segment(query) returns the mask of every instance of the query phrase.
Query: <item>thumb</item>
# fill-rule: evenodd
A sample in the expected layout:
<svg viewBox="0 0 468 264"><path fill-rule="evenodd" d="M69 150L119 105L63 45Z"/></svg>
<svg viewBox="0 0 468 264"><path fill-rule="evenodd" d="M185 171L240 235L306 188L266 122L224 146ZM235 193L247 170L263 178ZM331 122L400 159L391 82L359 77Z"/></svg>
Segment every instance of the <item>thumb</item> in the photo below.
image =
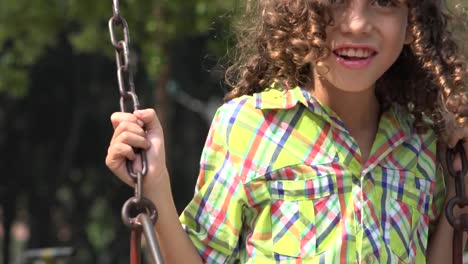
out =
<svg viewBox="0 0 468 264"><path fill-rule="evenodd" d="M161 126L156 114L155 110L151 108L147 108L149 109L144 109L135 111L134 114L139 120L143 121L145 129L147 130L151 130L160 128Z"/></svg>

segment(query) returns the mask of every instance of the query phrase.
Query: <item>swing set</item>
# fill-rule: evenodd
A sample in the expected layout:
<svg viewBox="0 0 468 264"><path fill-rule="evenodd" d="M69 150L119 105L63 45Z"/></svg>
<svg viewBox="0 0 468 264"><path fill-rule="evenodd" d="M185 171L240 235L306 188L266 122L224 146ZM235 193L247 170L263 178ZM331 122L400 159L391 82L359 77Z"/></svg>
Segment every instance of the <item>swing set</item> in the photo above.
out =
<svg viewBox="0 0 468 264"><path fill-rule="evenodd" d="M157 209L153 203L142 195L142 180L147 172L147 162L146 153L140 149L136 149L136 153L140 156L140 171L134 171L133 166L133 162L128 160L126 165L128 173L135 183L135 195L127 200L123 205L121 214L123 223L131 229L130 242L130 264L141 264L141 239L143 234L147 242L150 255L153 263L159 264L163 262L155 232L153 227L157 220L158 214ZM463 236L464 232L468 232L468 214L464 214L456 215L456 209L468 206L468 198L465 188L465 177L468 172L468 163L462 142L458 142L455 148L447 150L446 159L447 168L450 176L454 178L456 186L456 195L449 200L445 209L446 216L453 229L453 264L463 264ZM132 112L139 109L140 105L135 89L130 63L130 34L127 22L121 14L120 9L119 0L113 0L113 15L108 22L111 42L115 49L116 62L117 68L117 75L120 97L120 110L123 112ZM460 171L456 171L453 167L453 162L458 153L462 162L462 167ZM120 27L124 39L118 40L116 36L116 29ZM139 212L135 218L130 215L133 211ZM126 107L129 103L131 107Z"/></svg>
<svg viewBox="0 0 468 264"><path fill-rule="evenodd" d="M141 253L141 239L143 233L148 245L150 256L154 263L159 264L163 262L155 232L153 227L157 220L157 210L154 204L148 199L142 196L143 177L147 174L147 162L146 153L139 148L135 151L139 155L141 163L140 170L134 171L132 161L127 160L126 166L129 175L135 183L135 195L127 200L123 205L121 214L124 224L131 228L130 243L130 262L133 264L139 264ZM130 64L130 36L127 22L120 14L119 0L113 0L113 15L108 22L111 41L115 49L116 62L117 66L117 74L120 97L120 108L121 112L132 112L138 110L140 106L133 79L133 75ZM116 37L116 27L122 28L123 39L119 40ZM141 212L135 217L130 216L133 211ZM131 109L126 105L131 103Z"/></svg>

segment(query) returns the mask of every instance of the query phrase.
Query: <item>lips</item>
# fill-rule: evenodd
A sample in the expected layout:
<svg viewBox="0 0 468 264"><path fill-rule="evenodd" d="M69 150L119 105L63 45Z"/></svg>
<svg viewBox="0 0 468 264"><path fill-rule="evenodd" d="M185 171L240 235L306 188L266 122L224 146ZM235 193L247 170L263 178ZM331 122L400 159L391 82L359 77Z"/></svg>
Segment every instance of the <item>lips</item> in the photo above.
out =
<svg viewBox="0 0 468 264"><path fill-rule="evenodd" d="M336 57L337 63L349 69L354 70L364 69L371 65L372 62L377 53L376 49L371 46L357 45L346 44L348 45L337 46L333 51L333 53Z"/></svg>
<svg viewBox="0 0 468 264"><path fill-rule="evenodd" d="M334 50L332 51L335 55L340 57L345 60L364 60L372 57L376 55L377 53L374 49L367 47L341 47Z"/></svg>

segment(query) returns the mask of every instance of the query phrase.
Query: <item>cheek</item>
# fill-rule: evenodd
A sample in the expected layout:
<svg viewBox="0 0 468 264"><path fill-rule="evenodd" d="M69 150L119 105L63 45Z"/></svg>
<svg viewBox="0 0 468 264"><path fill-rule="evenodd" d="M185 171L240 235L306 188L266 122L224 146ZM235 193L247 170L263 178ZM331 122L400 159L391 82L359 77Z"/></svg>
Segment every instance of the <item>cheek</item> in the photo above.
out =
<svg viewBox="0 0 468 264"><path fill-rule="evenodd" d="M397 23L392 25L387 23L387 27L388 37L386 41L388 44L392 46L394 51L398 53L400 52L404 45L406 40L407 32L407 22L395 21ZM400 26L395 26L395 25L399 25Z"/></svg>
<svg viewBox="0 0 468 264"><path fill-rule="evenodd" d="M336 26L327 26L325 29L326 37L326 41L329 42L333 39L333 33L336 29Z"/></svg>
<svg viewBox="0 0 468 264"><path fill-rule="evenodd" d="M404 42L406 40L408 33L409 29L408 28L408 23L409 22L405 21L401 23L401 29L400 27L401 31L401 38Z"/></svg>
<svg viewBox="0 0 468 264"><path fill-rule="evenodd" d="M400 17L395 19L393 26L394 25L395 36L396 34L399 38L398 40L402 42L403 42L406 40L408 29L408 16L407 12L404 12Z"/></svg>
<svg viewBox="0 0 468 264"><path fill-rule="evenodd" d="M394 34L399 35L404 35L407 29L408 23L405 19L401 17L401 18L396 17L384 25Z"/></svg>

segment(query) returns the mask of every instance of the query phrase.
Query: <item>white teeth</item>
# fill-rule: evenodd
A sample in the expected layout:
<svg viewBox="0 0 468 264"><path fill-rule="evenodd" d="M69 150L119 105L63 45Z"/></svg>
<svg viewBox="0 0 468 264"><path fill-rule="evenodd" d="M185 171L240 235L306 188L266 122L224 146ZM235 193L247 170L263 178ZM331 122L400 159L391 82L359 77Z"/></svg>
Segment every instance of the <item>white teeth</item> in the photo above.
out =
<svg viewBox="0 0 468 264"><path fill-rule="evenodd" d="M362 49L358 49L355 55L357 57L363 57L364 51Z"/></svg>
<svg viewBox="0 0 468 264"><path fill-rule="evenodd" d="M352 57L362 58L366 58L370 56L372 53L373 52L367 49L362 49L360 48L356 49L350 48L346 48L348 49L340 49L336 51L337 54L341 56Z"/></svg>

